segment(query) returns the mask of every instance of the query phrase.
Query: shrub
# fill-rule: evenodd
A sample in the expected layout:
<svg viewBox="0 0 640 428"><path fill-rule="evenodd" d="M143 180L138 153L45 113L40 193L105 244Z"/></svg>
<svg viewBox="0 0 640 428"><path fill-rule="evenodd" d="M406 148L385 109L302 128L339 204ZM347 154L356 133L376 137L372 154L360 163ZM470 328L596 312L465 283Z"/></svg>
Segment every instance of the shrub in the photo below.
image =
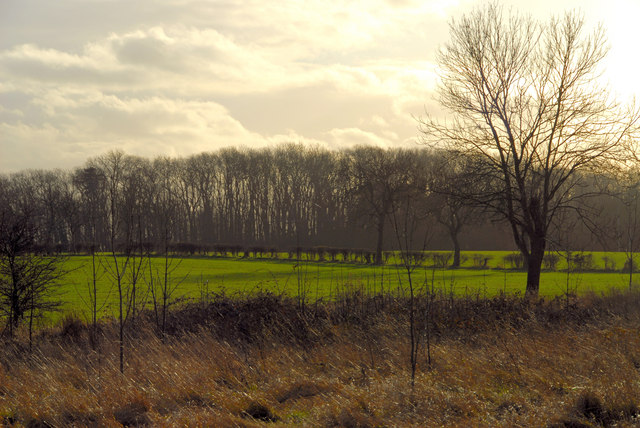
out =
<svg viewBox="0 0 640 428"><path fill-rule="evenodd" d="M493 258L490 256L488 256L484 254L478 253L472 255L472 256L473 267L477 268L481 268L484 269L488 267L488 262Z"/></svg>
<svg viewBox="0 0 640 428"><path fill-rule="evenodd" d="M256 258L263 257L263 254L267 252L267 249L263 246L252 246L249 251L252 253L253 253L253 257Z"/></svg>
<svg viewBox="0 0 640 428"><path fill-rule="evenodd" d="M373 264L375 261L375 253L371 251L366 251L365 253L366 263L369 264Z"/></svg>
<svg viewBox="0 0 640 428"><path fill-rule="evenodd" d="M433 260L433 265L438 268L443 268L447 267L451 258L451 254L449 253L432 253L431 256L432 262Z"/></svg>
<svg viewBox="0 0 640 428"><path fill-rule="evenodd" d="M543 257L543 265L544 269L551 270L556 270L560 258L558 254L551 252L547 252Z"/></svg>
<svg viewBox="0 0 640 428"><path fill-rule="evenodd" d="M228 245L222 244L215 244L213 247L213 252L218 255L221 256L226 256L228 251Z"/></svg>
<svg viewBox="0 0 640 428"><path fill-rule="evenodd" d="M339 249L331 247L332 248L327 248L327 252L332 262L335 262L340 251Z"/></svg>
<svg viewBox="0 0 640 428"><path fill-rule="evenodd" d="M70 314L63 317L60 335L63 339L75 342L79 342L81 340L86 328L83 322L79 318L72 314Z"/></svg>
<svg viewBox="0 0 640 428"><path fill-rule="evenodd" d="M360 248L356 248L358 249L353 249L351 253L353 260L353 261L357 261L364 262L364 256L365 250L364 250Z"/></svg>
<svg viewBox="0 0 640 428"><path fill-rule="evenodd" d="M523 268L524 264L524 258L522 254L518 252L514 252L503 257L504 263L509 265L511 269L517 269L519 270Z"/></svg>
<svg viewBox="0 0 640 428"><path fill-rule="evenodd" d="M593 258L591 254L584 254L580 253L574 255L569 258L569 266L570 270L575 271L585 271L593 269Z"/></svg>
<svg viewBox="0 0 640 428"><path fill-rule="evenodd" d="M425 261L427 256L424 252L420 251L413 251L405 254L408 263L412 265L416 265L418 266L422 265L424 261Z"/></svg>
<svg viewBox="0 0 640 428"><path fill-rule="evenodd" d="M616 262L614 259L607 256L603 256L602 258L604 263L604 270L607 271L611 272L616 270Z"/></svg>

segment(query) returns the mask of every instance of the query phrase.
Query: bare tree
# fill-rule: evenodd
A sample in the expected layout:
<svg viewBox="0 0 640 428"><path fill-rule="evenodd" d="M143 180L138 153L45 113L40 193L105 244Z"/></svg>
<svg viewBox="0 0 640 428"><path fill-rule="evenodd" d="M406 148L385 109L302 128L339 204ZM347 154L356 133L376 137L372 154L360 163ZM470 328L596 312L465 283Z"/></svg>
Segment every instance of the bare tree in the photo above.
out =
<svg viewBox="0 0 640 428"><path fill-rule="evenodd" d="M40 312L52 310L59 306L59 301L54 298L55 287L66 273L63 267L65 258L59 255L43 256L34 253L35 236L36 232L31 214L13 212L5 207L0 213L0 312L6 316L9 337L13 336L15 330L26 317L29 321L29 338L30 344L34 318Z"/></svg>
<svg viewBox="0 0 640 428"><path fill-rule="evenodd" d="M505 13L501 7L493 3L450 23L451 40L441 51L438 59L441 81L438 92L440 102L454 117L448 123L432 119L420 120L425 141L434 144L441 142L454 152L477 158L477 180L486 184L477 192L469 192L464 196L502 216L510 225L516 245L524 256L528 268L526 291L527 296L536 296L539 289L541 266L547 243L547 234L553 218L564 209L576 209L575 201L580 196L578 171L599 167L622 152L621 141L633 131L639 115L637 110L624 111L598 83L601 63L607 52L604 30L599 27L587 35L583 19L573 12L544 23L512 13Z"/></svg>
<svg viewBox="0 0 640 428"><path fill-rule="evenodd" d="M92 345L96 345L97 337L98 313L107 303L107 297L100 304L98 291L99 267L99 244L102 240L101 233L104 229L104 211L106 203L105 190L105 178L99 169L92 167L75 170L71 181L80 194L83 233L84 241L88 244L88 248L91 255L91 273L88 285L88 303L91 313L91 337Z"/></svg>
<svg viewBox="0 0 640 428"><path fill-rule="evenodd" d="M346 175L351 179L350 192L357 202L358 217L367 217L374 225L376 236L375 263L379 265L383 263L382 255L383 251L386 224L392 213L394 205L406 189L410 174L416 166L414 162L417 158L418 153L414 151L400 150L387 150L371 147L359 147L347 153L350 161L348 166L349 170Z"/></svg>
<svg viewBox="0 0 640 428"><path fill-rule="evenodd" d="M109 241L110 263L105 259L105 268L112 278L118 295L119 363L120 372L124 372L125 333L125 326L132 309L135 305L137 284L141 274L143 259L140 243L140 213L136 211L133 199L136 190L132 178L135 174L137 159L126 156L122 151L112 151L91 161L89 165L99 169L104 177L107 197ZM136 246L136 236L138 241Z"/></svg>
<svg viewBox="0 0 640 428"><path fill-rule="evenodd" d="M437 165L430 174L431 202L431 210L438 222L445 228L453 246L453 258L452 267L460 267L461 261L461 250L460 235L464 227L477 222L481 211L478 207L470 204L468 200L459 195L459 189L467 189L471 186L477 186L474 181L468 178L474 174L473 164L467 156L450 157L443 153L437 153L435 161Z"/></svg>
<svg viewBox="0 0 640 428"><path fill-rule="evenodd" d="M424 261L424 250L426 246L430 230L421 227L428 216L427 201L427 183L421 170L417 168L409 168L405 177L403 189L397 193L393 199L390 214L400 256L400 267L406 275L409 296L408 305L411 387L415 387L415 376L422 343L423 330L426 334L427 344L428 364L431 365L431 347L429 318L431 309L430 304L423 308L425 316L425 322L419 322L419 313L420 291L427 291L423 295L425 303L431 301L431 295L427 296L428 292L425 281L420 288L413 273Z"/></svg>
<svg viewBox="0 0 640 428"><path fill-rule="evenodd" d="M177 220L176 213L178 202L172 192L172 168L170 159L157 159L154 163L154 169L156 176L154 193L155 197L148 208L154 212L158 230L157 240L156 244L158 253L163 259L162 267L154 269L154 265L150 253L147 254L147 266L149 270L148 281L148 286L152 301L157 326L163 341L165 338L167 317L170 306L174 303L174 294L181 281L173 281L172 274L179 265L180 261L176 263L174 257L170 253L170 244L172 240L172 231Z"/></svg>
<svg viewBox="0 0 640 428"><path fill-rule="evenodd" d="M606 230L612 234L612 238L616 242L618 251L624 251L625 257L625 261L624 270L628 270L629 276L629 287L633 286L634 274L634 270L638 268L635 259L636 254L640 249L640 171L636 168L631 168L623 168L615 178L616 187L613 191L613 200L616 204L609 210L609 215L602 216L609 220Z"/></svg>

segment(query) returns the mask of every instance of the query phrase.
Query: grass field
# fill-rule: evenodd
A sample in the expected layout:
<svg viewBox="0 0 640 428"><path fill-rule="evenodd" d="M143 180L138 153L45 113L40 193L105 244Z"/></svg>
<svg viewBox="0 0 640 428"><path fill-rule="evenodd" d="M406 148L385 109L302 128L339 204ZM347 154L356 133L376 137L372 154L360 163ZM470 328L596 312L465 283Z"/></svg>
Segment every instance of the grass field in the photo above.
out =
<svg viewBox="0 0 640 428"><path fill-rule="evenodd" d="M380 292L401 292L406 285L406 272L396 267L392 257L385 266L374 266L357 263L302 261L262 258L227 258L202 256L172 259L170 283L175 289L173 299L200 299L208 293L244 294L263 290L295 296L303 294L307 300L330 299L342 290L357 290L369 294ZM463 263L460 269L444 269L431 266L429 261L414 271L414 278L420 286L426 282L437 290L458 295L476 295L488 297L501 293L524 293L527 272L508 268L504 261L505 256L513 253L496 251L492 252L463 252ZM541 279L540 295L555 296L571 293L575 294L627 287L629 281L628 274L621 271L625 258L623 253L590 253L593 261L590 271L566 273L566 264L561 257L555 271L543 271ZM62 313L74 312L85 317L89 312L89 287L91 280L91 256L70 256L66 265L70 271L59 291L59 298L63 302ZM112 272L113 259L105 255L98 258L98 300L101 307L100 316L110 316L115 314L117 290ZM138 299L150 301L151 297L148 292L150 272L162 277L163 258L151 258L151 268L144 266L138 286ZM474 267L479 254L488 261L486 268ZM605 271L604 257L615 263L615 270Z"/></svg>

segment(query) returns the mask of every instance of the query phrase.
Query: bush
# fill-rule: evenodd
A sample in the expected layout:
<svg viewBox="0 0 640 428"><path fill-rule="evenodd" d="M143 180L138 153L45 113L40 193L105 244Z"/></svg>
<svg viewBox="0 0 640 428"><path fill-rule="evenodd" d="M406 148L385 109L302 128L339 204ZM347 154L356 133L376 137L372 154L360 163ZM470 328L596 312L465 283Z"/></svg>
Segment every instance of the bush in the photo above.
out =
<svg viewBox="0 0 640 428"><path fill-rule="evenodd" d="M327 248L327 252L332 262L335 262L340 251L339 249L331 247L332 248Z"/></svg>
<svg viewBox="0 0 640 428"><path fill-rule="evenodd" d="M225 244L215 244L213 247L213 249L214 253L220 256L226 256L228 251L229 246Z"/></svg>
<svg viewBox="0 0 640 428"><path fill-rule="evenodd" d="M576 400L572 412L574 416L564 420L557 424L551 425L553 427L587 427L592 425L588 425L581 422L583 420L596 423L600 426L617 426L617 421L633 420L638 417L640 410L636 404L632 402L626 402L621 405L616 405L606 404L601 398L591 391L587 390L581 393Z"/></svg>
<svg viewBox="0 0 640 428"><path fill-rule="evenodd" d="M409 251L411 252L404 253L402 257L406 257L406 262L410 265L421 266L428 256L423 252L421 251Z"/></svg>
<svg viewBox="0 0 640 428"><path fill-rule="evenodd" d="M585 271L593 269L593 259L592 254L584 254L580 253L574 255L569 258L569 267L571 271Z"/></svg>
<svg viewBox="0 0 640 428"><path fill-rule="evenodd" d="M549 270L555 271L557 268L558 263L560 258L558 254L550 252L547 252L543 257L543 265L544 269Z"/></svg>
<svg viewBox="0 0 640 428"><path fill-rule="evenodd" d="M438 268L443 268L447 267L451 258L451 254L449 253L432 253L431 256L432 262L433 260L433 265Z"/></svg>
<svg viewBox="0 0 640 428"><path fill-rule="evenodd" d="M375 261L375 253L374 253L370 251L366 251L364 255L365 255L367 265L368 264L373 264Z"/></svg>
<svg viewBox="0 0 640 428"><path fill-rule="evenodd" d="M484 254L478 253L474 254L473 254L472 258L473 266L475 268L479 268L486 269L488 266L488 262L493 258L490 256L488 256Z"/></svg>
<svg viewBox="0 0 640 428"><path fill-rule="evenodd" d="M509 265L511 269L516 269L520 270L523 268L524 264L524 258L522 254L523 253L515 252L517 253L512 253L507 255L503 257L504 263Z"/></svg>
<svg viewBox="0 0 640 428"><path fill-rule="evenodd" d="M604 270L610 272L611 272L616 270L616 262L614 259L607 256L603 256L602 258L604 263Z"/></svg>
<svg viewBox="0 0 640 428"><path fill-rule="evenodd" d="M250 253L253 253L253 257L255 258L259 258L263 257L263 254L267 252L267 249L263 246L252 246L249 250Z"/></svg>
<svg viewBox="0 0 640 428"><path fill-rule="evenodd" d="M328 253L328 248L324 246L318 246L313 249L314 253L317 255L317 260L320 261L325 261L325 258Z"/></svg>
<svg viewBox="0 0 640 428"><path fill-rule="evenodd" d="M69 314L62 318L60 335L63 339L75 342L79 342L82 338L86 329L86 327L82 321L78 317L73 314Z"/></svg>

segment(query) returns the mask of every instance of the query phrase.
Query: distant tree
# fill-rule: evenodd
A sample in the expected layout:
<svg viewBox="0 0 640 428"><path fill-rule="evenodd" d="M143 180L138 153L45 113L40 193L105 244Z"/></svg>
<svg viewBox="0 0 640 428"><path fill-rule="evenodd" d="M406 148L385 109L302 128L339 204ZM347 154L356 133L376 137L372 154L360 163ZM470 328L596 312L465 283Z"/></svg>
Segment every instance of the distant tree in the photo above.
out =
<svg viewBox="0 0 640 428"><path fill-rule="evenodd" d="M454 115L452 121L422 120L421 128L427 141L433 144L443 144L453 152L477 158L477 180L486 185L469 193L464 188L460 193L504 218L511 227L515 243L524 256L528 268L526 295L537 296L539 288L541 267L550 226L555 216L565 209L577 209L576 200L581 195L579 171L604 167L612 158L622 154L622 141L634 131L639 115L638 111L625 112L610 98L607 90L597 85L601 64L607 52L604 30L598 28L590 34L585 34L584 21L573 12L544 23L512 13L505 13L499 5L492 3L452 22L450 26L451 41L442 49L438 59L441 82L438 92L441 104Z"/></svg>
<svg viewBox="0 0 640 428"><path fill-rule="evenodd" d="M460 195L459 189L463 188L467 189L471 186L477 186L474 179L473 162L466 156L451 156L445 153L439 153L434 155L437 165L430 174L431 210L440 224L445 228L453 246L453 256L452 267L459 267L461 263L461 250L460 235L464 227L477 222L481 212L480 208L471 204L469 200Z"/></svg>
<svg viewBox="0 0 640 428"><path fill-rule="evenodd" d="M634 275L634 270L637 269L636 253L640 250L640 171L635 168L625 168L620 171L615 178L616 187L612 191L616 205L609 207L608 214L602 217L608 217L609 223L606 229L612 236L617 245L617 250L624 252L625 256L624 270L628 270L629 276L629 287L633 287Z"/></svg>
<svg viewBox="0 0 640 428"><path fill-rule="evenodd" d="M63 267L65 257L56 254L47 256L34 253L34 249L36 230L30 213L16 213L4 208L0 213L0 311L5 316L9 336L13 336L15 330L25 319L29 319L29 336L31 340L34 317L43 312L53 310L59 306L59 302L55 298L55 289L66 272Z"/></svg>
<svg viewBox="0 0 640 428"><path fill-rule="evenodd" d="M91 160L90 166L100 169L105 181L109 238L108 236L109 262L105 259L105 268L111 277L117 293L118 301L118 323L119 365L120 371L124 373L125 335L125 327L132 310L136 304L136 295L137 285L140 280L144 260L141 243L141 208L136 204L137 192L136 185L140 176L140 165L139 158L129 157L121 151L113 151Z"/></svg>
<svg viewBox="0 0 640 428"><path fill-rule="evenodd" d="M151 210L156 224L156 251L164 260L161 268L156 267L152 261L151 254L147 253L147 265L148 271L147 282L154 310L157 328L164 341L166 330L166 325L169 308L174 302L174 295L180 282L173 279L172 274L180 263L175 263L174 254L170 254L170 247L172 242L174 227L177 221L177 209L178 203L172 191L172 178L173 162L168 159L156 159L153 165L153 170L155 174L153 199L147 208Z"/></svg>
<svg viewBox="0 0 640 428"><path fill-rule="evenodd" d="M82 237L84 242L96 246L102 245L106 243L106 225L107 215L106 211L107 201L106 190L105 186L106 182L105 177L101 170L95 167L86 167L76 170L72 175L72 182L79 196Z"/></svg>
<svg viewBox="0 0 640 428"><path fill-rule="evenodd" d="M359 147L347 152L349 162L347 175L351 181L349 191L356 202L360 217L364 217L373 223L376 233L375 264L383 264L383 251L385 231L385 227L398 199L403 197L409 185L410 174L420 167L416 163L419 157L417 151L399 150L387 150L371 147Z"/></svg>

